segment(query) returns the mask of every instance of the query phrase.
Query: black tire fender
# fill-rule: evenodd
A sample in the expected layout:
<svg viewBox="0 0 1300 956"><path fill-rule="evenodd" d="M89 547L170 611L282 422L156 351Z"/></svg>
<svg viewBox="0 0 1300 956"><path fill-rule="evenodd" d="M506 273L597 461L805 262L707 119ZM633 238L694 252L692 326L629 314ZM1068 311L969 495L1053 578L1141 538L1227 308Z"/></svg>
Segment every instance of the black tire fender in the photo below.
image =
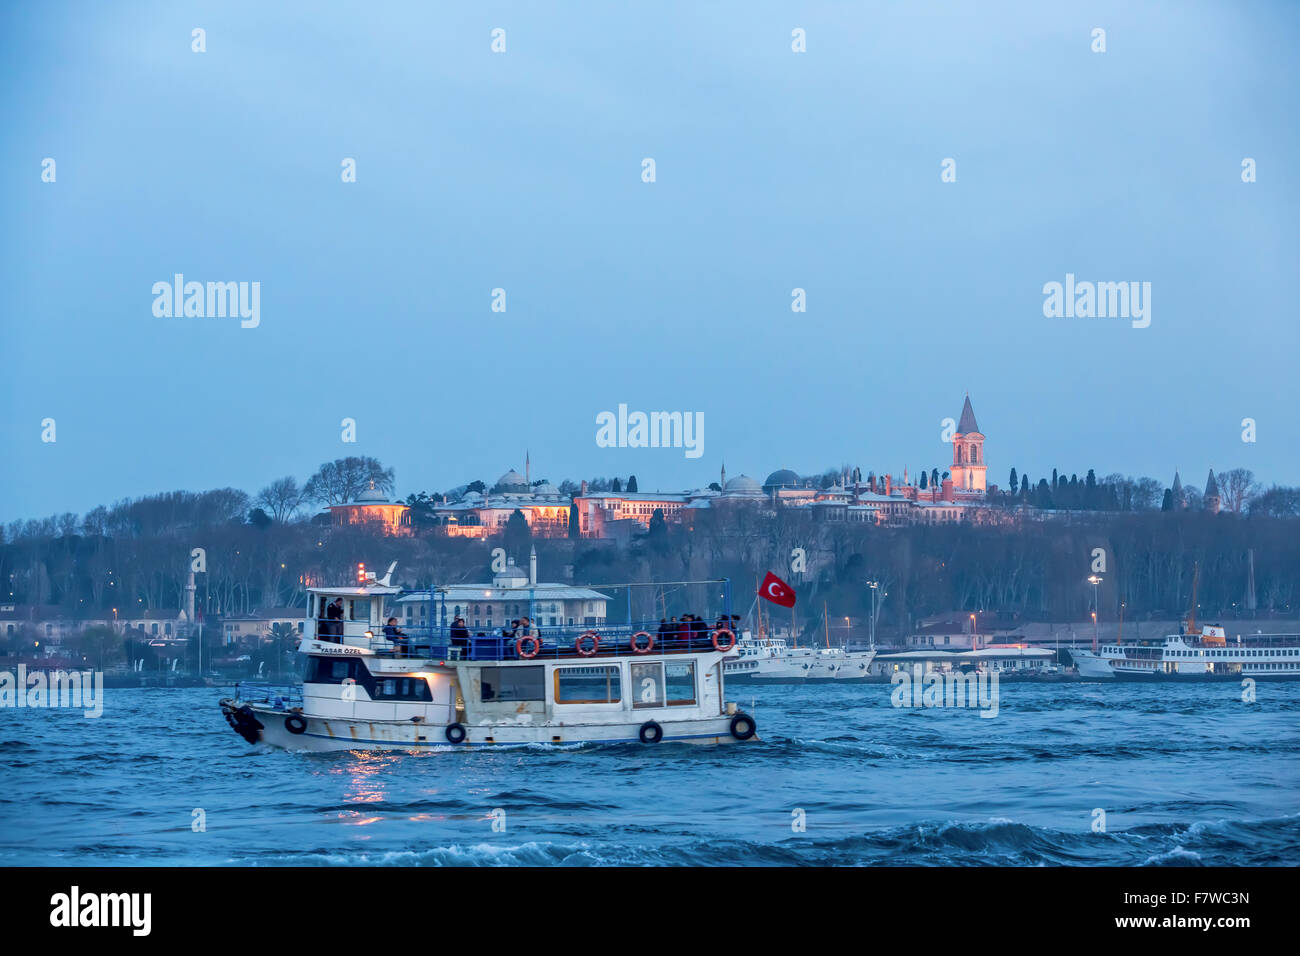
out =
<svg viewBox="0 0 1300 956"><path fill-rule="evenodd" d="M732 719L729 726L731 735L737 740L742 741L748 740L756 734L756 722L750 715L738 712Z"/></svg>

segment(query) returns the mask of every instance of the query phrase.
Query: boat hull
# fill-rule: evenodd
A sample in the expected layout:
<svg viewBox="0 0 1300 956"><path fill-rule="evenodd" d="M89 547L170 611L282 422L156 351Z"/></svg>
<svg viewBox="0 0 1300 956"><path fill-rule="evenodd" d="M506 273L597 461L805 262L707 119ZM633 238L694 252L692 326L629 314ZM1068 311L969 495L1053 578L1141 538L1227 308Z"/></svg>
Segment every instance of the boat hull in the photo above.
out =
<svg viewBox="0 0 1300 956"><path fill-rule="evenodd" d="M247 728L249 715L256 720L255 741L284 749L323 752L365 750L449 750L469 747L641 743L640 730L647 721L616 721L578 726L546 723L464 725L464 742L452 744L446 737L446 726L402 721L358 721L345 718L323 718L225 698L220 705L232 727L241 720ZM711 718L655 721L662 729L661 743L722 744L757 741L757 734L741 742L731 732L732 715ZM290 725L303 728L299 733L290 729Z"/></svg>

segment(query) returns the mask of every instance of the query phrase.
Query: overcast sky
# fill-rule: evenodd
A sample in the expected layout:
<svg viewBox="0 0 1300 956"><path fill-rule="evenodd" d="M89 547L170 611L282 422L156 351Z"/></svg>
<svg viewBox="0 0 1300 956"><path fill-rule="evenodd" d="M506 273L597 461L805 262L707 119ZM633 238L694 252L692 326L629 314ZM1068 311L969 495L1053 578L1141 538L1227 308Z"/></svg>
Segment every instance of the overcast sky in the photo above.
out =
<svg viewBox="0 0 1300 956"><path fill-rule="evenodd" d="M984 434L990 481L1094 468L1201 485L1209 468L1251 467L1263 482L1299 483L1297 74L1300 4L1192 3L243 3L8 3L0 7L0 448L0 519L35 517L167 490L260 486L347 454L373 455L396 469L399 495L494 478L532 453L534 479L637 474L641 490L694 488L728 475L859 465L865 471L944 469L952 456L940 433L968 390ZM597 447L596 415L619 407L704 413L704 452ZM179 272L189 281L260 282L260 325L244 329L236 318L155 317L153 286ZM1045 318L1043 285L1076 280L1151 283L1149 328L1121 318ZM792 289L806 289L807 312L791 312ZM1242 419L1257 421L1257 442L1242 442ZM793 29L806 30L807 53L791 51ZM343 159L356 160L357 182L341 182ZM341 441L343 418L356 420L356 443ZM192 29L206 30L206 53L192 52ZM505 29L505 53L491 52L493 28ZM506 289L506 312L491 311L494 288ZM956 182L940 181L945 158L956 160ZM1244 158L1256 161L1257 182L1242 182ZM54 418L56 442L42 442L42 420ZM55 182L42 182L43 159L55 159ZM642 182L643 159L654 159L656 182Z"/></svg>

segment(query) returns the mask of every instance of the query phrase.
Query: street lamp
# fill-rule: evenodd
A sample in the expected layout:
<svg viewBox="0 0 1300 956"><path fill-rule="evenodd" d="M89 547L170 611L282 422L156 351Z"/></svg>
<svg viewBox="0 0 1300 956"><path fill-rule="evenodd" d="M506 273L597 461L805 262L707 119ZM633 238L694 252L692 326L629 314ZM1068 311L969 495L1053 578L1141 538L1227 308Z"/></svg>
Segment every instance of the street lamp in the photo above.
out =
<svg viewBox="0 0 1300 956"><path fill-rule="evenodd" d="M868 581L867 584L871 593L871 610L869 624L869 640L871 649L874 649L876 645L875 634L878 600L878 594L880 590L880 584L876 581Z"/></svg>
<svg viewBox="0 0 1300 956"><path fill-rule="evenodd" d="M1099 601L1098 598L1098 588L1103 579L1095 574L1086 579L1093 585L1093 606L1092 615L1094 626L1094 632L1093 651L1096 652L1099 637L1098 620Z"/></svg>

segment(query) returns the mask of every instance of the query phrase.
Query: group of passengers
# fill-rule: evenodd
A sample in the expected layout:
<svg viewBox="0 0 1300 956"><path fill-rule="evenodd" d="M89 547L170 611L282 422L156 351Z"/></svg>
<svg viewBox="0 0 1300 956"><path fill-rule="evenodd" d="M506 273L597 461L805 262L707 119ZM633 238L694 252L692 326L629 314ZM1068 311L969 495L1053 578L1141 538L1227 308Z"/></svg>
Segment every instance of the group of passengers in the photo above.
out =
<svg viewBox="0 0 1300 956"><path fill-rule="evenodd" d="M670 646L674 644L690 646L696 642L709 639L713 630L727 630L735 633L739 615L720 614L712 630L703 618L690 612L679 617L674 616L670 619L661 618L657 634L657 641L664 646Z"/></svg>
<svg viewBox="0 0 1300 956"><path fill-rule="evenodd" d="M528 636L535 637L539 636L539 632L528 617L511 620L509 626L502 628L501 637L512 640Z"/></svg>
<svg viewBox="0 0 1300 956"><path fill-rule="evenodd" d="M397 656L410 656L409 636L400 630L397 619L391 616L384 628L384 637L395 644ZM451 647L457 648L468 649L470 645L470 632L463 618L458 616L453 620L449 633L449 643Z"/></svg>

